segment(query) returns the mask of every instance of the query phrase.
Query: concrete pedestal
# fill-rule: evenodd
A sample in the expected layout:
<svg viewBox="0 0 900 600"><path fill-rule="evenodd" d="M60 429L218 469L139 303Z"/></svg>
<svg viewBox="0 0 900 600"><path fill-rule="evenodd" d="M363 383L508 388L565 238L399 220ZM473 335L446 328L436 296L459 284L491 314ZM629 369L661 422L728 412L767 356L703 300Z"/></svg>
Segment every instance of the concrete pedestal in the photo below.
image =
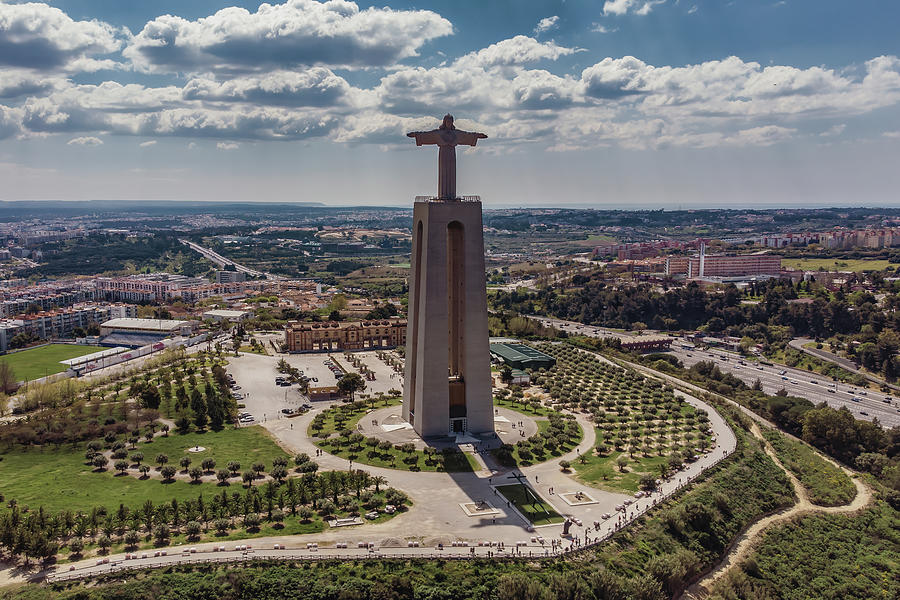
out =
<svg viewBox="0 0 900 600"><path fill-rule="evenodd" d="M483 434L493 431L493 420L481 202L472 200L432 200L415 202L414 209L403 412L403 416L422 438L451 435L464 432Z"/></svg>

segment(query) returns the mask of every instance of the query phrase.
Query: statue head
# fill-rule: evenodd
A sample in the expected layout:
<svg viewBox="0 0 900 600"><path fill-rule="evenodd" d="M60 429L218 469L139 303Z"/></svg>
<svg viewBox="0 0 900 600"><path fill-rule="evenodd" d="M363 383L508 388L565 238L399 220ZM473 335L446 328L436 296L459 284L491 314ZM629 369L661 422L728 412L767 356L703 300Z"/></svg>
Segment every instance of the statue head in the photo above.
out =
<svg viewBox="0 0 900 600"><path fill-rule="evenodd" d="M438 129L445 130L454 130L455 128L453 123L454 119L449 113L444 116L442 124Z"/></svg>

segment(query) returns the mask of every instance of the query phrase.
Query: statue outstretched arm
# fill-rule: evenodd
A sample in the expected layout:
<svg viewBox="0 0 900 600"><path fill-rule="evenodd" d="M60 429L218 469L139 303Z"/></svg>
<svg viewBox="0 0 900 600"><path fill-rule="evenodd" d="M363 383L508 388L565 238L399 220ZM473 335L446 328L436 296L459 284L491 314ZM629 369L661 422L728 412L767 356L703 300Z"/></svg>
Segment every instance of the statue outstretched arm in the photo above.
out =
<svg viewBox="0 0 900 600"><path fill-rule="evenodd" d="M465 145L475 146L478 139L485 139L489 136L483 133L473 132L468 132L460 130L456 130L457 142L458 144Z"/></svg>
<svg viewBox="0 0 900 600"><path fill-rule="evenodd" d="M439 130L431 130L433 131L417 132L411 132L407 133L407 137L415 138L417 146L420 146L424 144L438 144L440 140L440 134Z"/></svg>

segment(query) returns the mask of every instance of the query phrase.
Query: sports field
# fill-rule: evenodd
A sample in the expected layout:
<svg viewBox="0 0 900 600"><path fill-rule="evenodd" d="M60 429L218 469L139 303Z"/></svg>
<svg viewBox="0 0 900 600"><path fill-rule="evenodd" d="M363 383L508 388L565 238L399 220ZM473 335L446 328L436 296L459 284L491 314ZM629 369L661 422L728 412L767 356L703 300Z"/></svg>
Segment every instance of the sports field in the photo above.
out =
<svg viewBox="0 0 900 600"><path fill-rule="evenodd" d="M0 362L9 364L19 381L28 381L63 371L68 367L58 361L74 358L102 350L102 347L66 344L52 344L49 345L0 356Z"/></svg>

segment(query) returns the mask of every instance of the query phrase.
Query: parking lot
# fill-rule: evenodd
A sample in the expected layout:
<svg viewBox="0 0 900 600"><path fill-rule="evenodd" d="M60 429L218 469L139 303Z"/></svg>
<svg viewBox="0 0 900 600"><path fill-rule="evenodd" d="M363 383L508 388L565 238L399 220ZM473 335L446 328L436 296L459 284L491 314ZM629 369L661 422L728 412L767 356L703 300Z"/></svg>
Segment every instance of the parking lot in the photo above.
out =
<svg viewBox="0 0 900 600"><path fill-rule="evenodd" d="M282 357L292 366L302 371L310 380L310 387L336 386L338 378L325 364L330 355L323 353L268 356L246 353L238 357L230 357L227 372L233 376L241 398L238 402L246 405L239 411L249 413L253 421L246 420L245 424L254 424L288 417L281 411L287 409L296 410L309 400L299 392L299 385L280 386L275 383L275 379L280 376L276 366ZM375 394L381 392L387 394L390 389L402 390L402 376L396 373L372 351L354 353L375 375L375 381L366 381L366 390L362 393ZM333 359L349 372L358 372L341 353L332 353Z"/></svg>

